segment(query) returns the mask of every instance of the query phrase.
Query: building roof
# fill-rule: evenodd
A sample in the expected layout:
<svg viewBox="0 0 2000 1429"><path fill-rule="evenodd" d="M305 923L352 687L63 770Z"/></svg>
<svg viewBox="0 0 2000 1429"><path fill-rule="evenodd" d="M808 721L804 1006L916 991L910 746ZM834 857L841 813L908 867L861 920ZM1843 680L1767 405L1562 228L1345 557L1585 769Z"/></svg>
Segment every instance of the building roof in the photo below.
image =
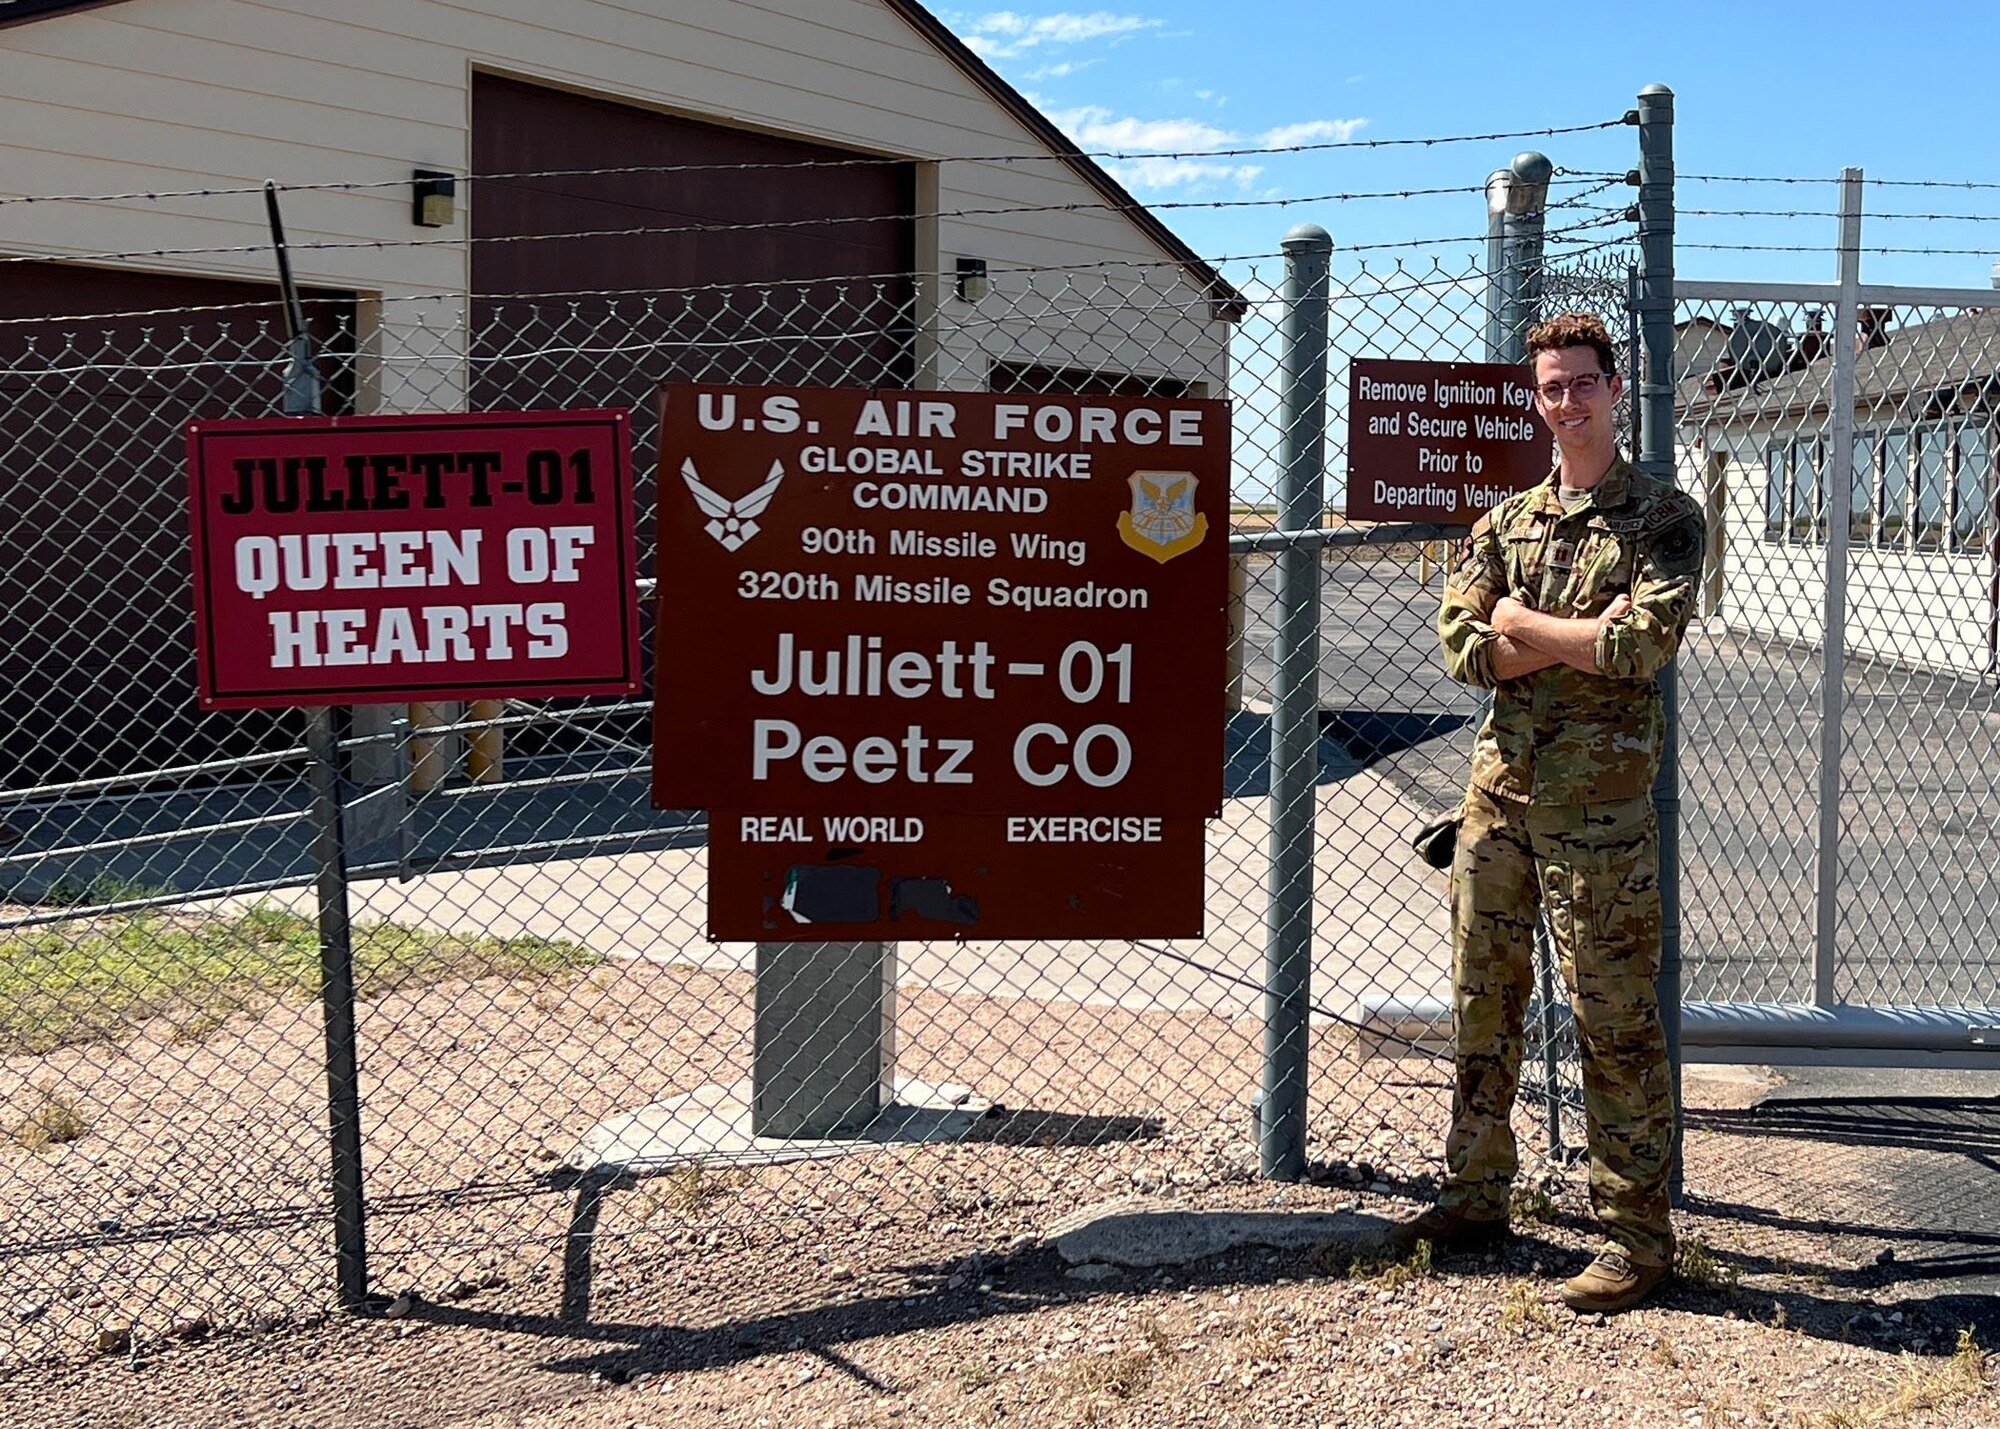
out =
<svg viewBox="0 0 2000 1429"><path fill-rule="evenodd" d="M1080 151L1054 124L916 0L882 0L1057 155L1074 172L1188 271L1229 321L1239 320L1248 309L1247 299L1098 164ZM0 0L0 29L59 13L125 3L131 0Z"/></svg>
<svg viewBox="0 0 2000 1429"><path fill-rule="evenodd" d="M1879 416L1894 415L1917 419L1936 414L1970 391L1990 400L2000 398L2000 309L1976 309L1884 330L1884 341L1861 352L1856 365L1855 404L1858 411ZM1694 374L1680 384L1676 396L1677 420L1686 425L1726 424L1806 415L1827 409L1831 393L1831 346L1827 352L1767 380L1739 388L1710 391L1706 374Z"/></svg>

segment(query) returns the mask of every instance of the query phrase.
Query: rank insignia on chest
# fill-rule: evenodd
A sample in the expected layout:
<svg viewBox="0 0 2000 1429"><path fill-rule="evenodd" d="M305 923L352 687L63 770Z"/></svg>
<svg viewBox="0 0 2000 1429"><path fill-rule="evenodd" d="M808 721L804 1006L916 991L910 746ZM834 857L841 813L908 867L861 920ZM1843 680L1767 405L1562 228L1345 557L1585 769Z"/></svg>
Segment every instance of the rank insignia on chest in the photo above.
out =
<svg viewBox="0 0 2000 1429"><path fill-rule="evenodd" d="M1579 545L1574 539L1565 539L1555 543L1550 551L1549 562L1551 569L1566 571L1573 566Z"/></svg>

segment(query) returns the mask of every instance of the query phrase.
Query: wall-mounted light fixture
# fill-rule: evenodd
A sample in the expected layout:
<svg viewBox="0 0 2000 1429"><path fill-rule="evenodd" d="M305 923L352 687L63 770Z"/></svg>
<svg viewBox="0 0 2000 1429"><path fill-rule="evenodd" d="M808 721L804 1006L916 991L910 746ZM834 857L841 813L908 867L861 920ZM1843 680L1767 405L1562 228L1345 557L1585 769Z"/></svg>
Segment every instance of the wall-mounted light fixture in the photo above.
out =
<svg viewBox="0 0 2000 1429"><path fill-rule="evenodd" d="M987 261L981 258L961 257L956 260L956 277L955 296L962 301L976 304L991 292Z"/></svg>
<svg viewBox="0 0 2000 1429"><path fill-rule="evenodd" d="M455 176L449 172L419 168L413 171L413 198L412 221L419 226L436 228L451 225L455 216Z"/></svg>

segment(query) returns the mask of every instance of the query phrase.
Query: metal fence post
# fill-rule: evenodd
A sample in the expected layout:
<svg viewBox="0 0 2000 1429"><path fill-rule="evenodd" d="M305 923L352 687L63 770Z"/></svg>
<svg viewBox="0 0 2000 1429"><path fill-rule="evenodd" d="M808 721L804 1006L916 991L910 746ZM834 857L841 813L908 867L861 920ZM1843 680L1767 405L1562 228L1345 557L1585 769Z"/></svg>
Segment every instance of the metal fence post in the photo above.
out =
<svg viewBox="0 0 2000 1429"><path fill-rule="evenodd" d="M1261 1172L1269 1179L1298 1180L1305 1174L1311 959L1314 921L1315 821L1319 734L1318 687L1321 554L1316 546L1292 543L1276 559L1275 686L1271 727L1269 889L1265 967L1265 1048L1258 1128ZM1322 526L1325 506L1324 470L1331 236L1314 224L1292 228L1281 243L1286 254L1280 365L1280 529L1294 533Z"/></svg>
<svg viewBox="0 0 2000 1429"><path fill-rule="evenodd" d="M1832 349L1829 437L1832 447L1825 503L1828 523L1826 557L1817 865L1814 1004L1830 1008L1839 1000L1835 989L1844 708L1845 623L1852 490L1863 177L1859 168L1845 168L1842 174L1836 308Z"/></svg>
<svg viewBox="0 0 2000 1429"><path fill-rule="evenodd" d="M367 1293L366 1246L354 982L338 754L330 709L318 706L303 711L313 791L312 805L330 1142L338 1304L349 1311L365 1308ZM275 184L266 183L265 197L280 281L289 346L282 405L285 416L312 416L321 413L321 387L312 344L290 265Z"/></svg>
<svg viewBox="0 0 2000 1429"><path fill-rule="evenodd" d="M1505 219L1513 177L1511 168L1493 170L1487 179L1485 189L1487 217L1484 311L1484 340L1486 361L1504 362L1507 328L1505 271L1507 263Z"/></svg>
<svg viewBox="0 0 2000 1429"><path fill-rule="evenodd" d="M1526 333L1540 317L1546 202L1553 166L1548 157L1534 150L1517 154L1506 171L1505 204L1498 215L1500 270L1498 351L1494 360L1515 363L1526 360ZM1493 180L1488 180L1489 215L1494 195ZM1491 251L1491 216L1489 222L1489 251Z"/></svg>
<svg viewBox="0 0 2000 1429"><path fill-rule="evenodd" d="M1517 155L1508 168L1493 171L1486 183L1488 213L1486 358L1491 362L1520 363L1526 361L1526 333L1540 318L1546 199L1553 166L1545 155L1531 150ZM1559 1163L1565 1158L1559 1044L1560 1031L1554 951L1545 909L1538 914L1535 927L1536 1001L1542 1044L1542 1093L1550 1159ZM1479 720L1490 707L1490 699L1482 693Z"/></svg>
<svg viewBox="0 0 2000 1429"><path fill-rule="evenodd" d="M1651 478L1671 484L1675 481L1674 392L1674 221L1673 92L1657 83L1642 89L1634 116L1639 130L1639 236L1641 263L1638 303L1643 351L1634 355L1639 387L1640 446L1637 463ZM1676 1118L1669 1190L1673 1204L1682 1202L1684 1119L1681 1109L1681 988L1678 733L1678 680L1671 663L1659 676L1665 712L1663 756L1653 792L1659 824L1659 878L1662 912L1662 958L1656 991L1673 1075Z"/></svg>

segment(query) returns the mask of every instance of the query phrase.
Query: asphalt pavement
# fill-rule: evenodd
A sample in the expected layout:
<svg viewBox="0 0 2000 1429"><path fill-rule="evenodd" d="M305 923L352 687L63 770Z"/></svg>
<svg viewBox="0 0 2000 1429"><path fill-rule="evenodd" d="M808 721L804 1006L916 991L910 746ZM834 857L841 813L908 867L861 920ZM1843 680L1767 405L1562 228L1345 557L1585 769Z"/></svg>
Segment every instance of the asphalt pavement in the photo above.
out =
<svg viewBox="0 0 2000 1429"><path fill-rule="evenodd" d="M1841 1001L1906 1005L2000 1002L2000 686L1977 677L1954 677L1850 656L1845 678L1835 994ZM1818 651L1735 633L1709 622L1697 624L1679 659L1683 958L1689 998L1758 1001L1811 1001L1816 932L1821 700ZM1420 806L1449 809L1462 789L1482 696L1449 680L1438 652L1434 623L1440 576L1422 584L1413 546L1361 559L1336 551L1324 562L1320 696L1325 730L1362 766L1381 770ZM1247 692L1267 693L1273 669L1267 653L1273 605L1267 567L1253 573L1248 593Z"/></svg>

